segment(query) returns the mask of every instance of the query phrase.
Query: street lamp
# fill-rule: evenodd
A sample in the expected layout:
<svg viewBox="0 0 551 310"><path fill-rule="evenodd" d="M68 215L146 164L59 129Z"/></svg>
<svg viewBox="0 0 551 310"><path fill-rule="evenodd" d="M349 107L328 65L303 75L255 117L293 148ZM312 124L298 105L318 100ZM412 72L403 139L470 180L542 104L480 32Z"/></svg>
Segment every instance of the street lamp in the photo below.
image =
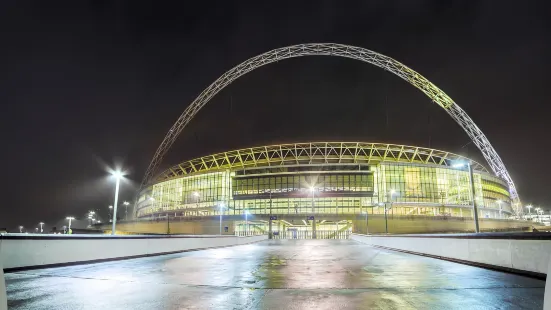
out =
<svg viewBox="0 0 551 310"><path fill-rule="evenodd" d="M499 207L499 217L501 220L502 216L502 205L503 201L502 200L498 200L496 201Z"/></svg>
<svg viewBox="0 0 551 310"><path fill-rule="evenodd" d="M390 209L392 209L392 203L393 195L397 193L394 189L392 189L388 192L387 197L387 199L390 206ZM388 209L386 204L384 207L385 225L385 233L388 233L388 222L387 211ZM388 197L389 196L391 197Z"/></svg>
<svg viewBox="0 0 551 310"><path fill-rule="evenodd" d="M113 206L111 205L108 206L109 210L109 214L108 219L109 217L109 222L112 222L112 212Z"/></svg>
<svg viewBox="0 0 551 310"><path fill-rule="evenodd" d="M366 234L369 234L368 223L368 213L367 211L363 211L365 212L361 212L365 214L365 218L366 230Z"/></svg>
<svg viewBox="0 0 551 310"><path fill-rule="evenodd" d="M312 193L311 213L313 217L315 213L314 208L314 200L316 187L312 186L309 188ZM315 217L312 221L312 238L314 239L318 238L316 236L316 226Z"/></svg>
<svg viewBox="0 0 551 310"><path fill-rule="evenodd" d="M312 194L311 207L311 211L313 215L314 212L314 199L315 191L315 187L312 186L311 188L310 186L310 190Z"/></svg>
<svg viewBox="0 0 551 310"><path fill-rule="evenodd" d="M73 217L67 217L65 218L69 221L68 226L68 230L69 234L72 234L71 227L72 220L76 219Z"/></svg>
<svg viewBox="0 0 551 310"><path fill-rule="evenodd" d="M89 211L88 216L89 222L89 226L91 226L92 225L94 221L93 216L95 215L95 211Z"/></svg>
<svg viewBox="0 0 551 310"><path fill-rule="evenodd" d="M530 214L528 214L531 221L531 211L532 205L527 205L526 208L528 209L528 213Z"/></svg>
<svg viewBox="0 0 551 310"><path fill-rule="evenodd" d="M198 210L199 208L200 193L196 191L195 190L192 194L195 198L196 202L196 206L195 215L198 216L199 212Z"/></svg>
<svg viewBox="0 0 551 310"><path fill-rule="evenodd" d="M247 210L245 210L245 221L246 219L245 228L245 234L247 237L248 233L248 217L249 211Z"/></svg>
<svg viewBox="0 0 551 310"><path fill-rule="evenodd" d="M115 235L116 225L117 206L118 202L118 197L120 181L124 174L120 171L115 171L111 174L116 178L115 195L114 204L112 226L112 230L111 235Z"/></svg>
<svg viewBox="0 0 551 310"><path fill-rule="evenodd" d="M128 201L124 201L123 203L125 206L125 220L127 220L127 210L129 203Z"/></svg>
<svg viewBox="0 0 551 310"><path fill-rule="evenodd" d="M223 211L225 208L224 204L222 204L219 206L220 216L219 234L222 235L222 221Z"/></svg>
<svg viewBox="0 0 551 310"><path fill-rule="evenodd" d="M471 190L472 203L473 207L473 211L475 226L475 233L479 233L479 228L478 213L475 196L475 188L473 174L472 165L468 162L457 162L453 164L452 163L452 167L457 168L467 167L469 175L469 179Z"/></svg>
<svg viewBox="0 0 551 310"><path fill-rule="evenodd" d="M40 232L43 233L43 228L44 222L41 222L39 223L40 227Z"/></svg>

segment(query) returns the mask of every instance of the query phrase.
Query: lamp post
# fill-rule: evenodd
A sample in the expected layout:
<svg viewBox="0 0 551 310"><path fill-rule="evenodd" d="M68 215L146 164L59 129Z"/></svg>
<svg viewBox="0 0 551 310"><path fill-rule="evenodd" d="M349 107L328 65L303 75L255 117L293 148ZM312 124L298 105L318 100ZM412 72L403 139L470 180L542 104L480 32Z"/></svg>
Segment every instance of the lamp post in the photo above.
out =
<svg viewBox="0 0 551 310"><path fill-rule="evenodd" d="M72 220L76 219L73 217L67 217L65 218L69 221L68 226L68 233L71 234L72 234L71 226Z"/></svg>
<svg viewBox="0 0 551 310"><path fill-rule="evenodd" d="M249 211L247 210L245 210L245 234L247 237L248 233L248 217Z"/></svg>
<svg viewBox="0 0 551 310"><path fill-rule="evenodd" d="M95 223L94 222L93 216L95 215L95 211L89 211L88 216L89 222L89 226L90 226Z"/></svg>
<svg viewBox="0 0 551 310"><path fill-rule="evenodd" d="M310 190L312 194L311 205L311 213L314 214L314 199L315 191L315 187L311 186L313 187L310 187Z"/></svg>
<svg viewBox="0 0 551 310"><path fill-rule="evenodd" d="M40 232L43 233L43 228L44 222L41 222L39 223L40 227Z"/></svg>
<svg viewBox="0 0 551 310"><path fill-rule="evenodd" d="M528 215L531 221L531 211L532 205L527 205L526 207L528 210Z"/></svg>
<svg viewBox="0 0 551 310"><path fill-rule="evenodd" d="M366 234L369 234L368 223L368 214L367 210L363 212L365 215L366 232Z"/></svg>
<svg viewBox="0 0 551 310"><path fill-rule="evenodd" d="M471 190L471 196L472 200L475 229L475 233L479 233L479 229L478 212L476 203L475 192L475 188L473 174L472 165L468 162L457 162L452 165L452 167L457 168L467 167L469 175L469 179Z"/></svg>
<svg viewBox="0 0 551 310"><path fill-rule="evenodd" d="M129 203L128 201L124 201L123 203L125 206L125 218L126 222L128 220L127 217L127 210Z"/></svg>
<svg viewBox="0 0 551 310"><path fill-rule="evenodd" d="M224 204L221 204L219 207L220 217L219 234L222 235L222 221L223 211L225 208Z"/></svg>
<svg viewBox="0 0 551 310"><path fill-rule="evenodd" d="M167 221L167 234L170 234L170 222L168 209L166 213Z"/></svg>
<svg viewBox="0 0 551 310"><path fill-rule="evenodd" d="M314 206L314 201L316 188L313 185L312 187L311 185L310 190L312 192L311 209L311 213L313 217L315 213ZM317 238L316 233L316 222L315 218L313 218L312 223L312 238L315 239Z"/></svg>
<svg viewBox="0 0 551 310"><path fill-rule="evenodd" d="M392 209L392 205L393 201L392 202L393 196L395 193L396 195L396 191L393 189L392 189L388 192L387 197L387 199L390 206L390 209ZM385 233L389 234L388 233L388 216L387 218L388 209L386 203L384 207L385 225Z"/></svg>
<svg viewBox="0 0 551 310"><path fill-rule="evenodd" d="M499 207L499 217L501 220L502 216L502 200L498 200L496 201Z"/></svg>
<svg viewBox="0 0 551 310"><path fill-rule="evenodd" d="M116 227L116 219L117 213L118 197L120 181L124 174L120 171L116 171L111 174L115 177L116 180L115 193L113 212L112 229L111 235L115 235Z"/></svg>
<svg viewBox="0 0 551 310"><path fill-rule="evenodd" d="M195 197L196 203L196 208L195 212L197 216L198 214L199 202L200 196L199 192L195 191L191 194Z"/></svg>

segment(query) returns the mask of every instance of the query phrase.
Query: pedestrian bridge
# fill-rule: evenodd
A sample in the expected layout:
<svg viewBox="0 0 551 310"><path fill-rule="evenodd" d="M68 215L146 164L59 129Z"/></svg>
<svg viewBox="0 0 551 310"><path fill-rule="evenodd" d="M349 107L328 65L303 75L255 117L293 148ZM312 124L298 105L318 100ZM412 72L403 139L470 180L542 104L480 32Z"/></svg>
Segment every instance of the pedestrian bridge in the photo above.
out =
<svg viewBox="0 0 551 310"><path fill-rule="evenodd" d="M381 236L351 234L350 239L267 239L266 235L247 237L225 236L58 236L3 236L0 245L0 256L4 264L7 302L10 309L166 309L188 307L203 309L463 309L469 308L540 309L544 306L546 264L549 264L550 238L543 234L524 234L528 239L516 239L512 234L493 234Z"/></svg>
<svg viewBox="0 0 551 310"><path fill-rule="evenodd" d="M372 247L349 239L345 240L272 240L246 245L87 265L19 271L6 274L7 294L10 309L170 309L186 307L201 309L473 309L542 309L545 281L436 259Z"/></svg>

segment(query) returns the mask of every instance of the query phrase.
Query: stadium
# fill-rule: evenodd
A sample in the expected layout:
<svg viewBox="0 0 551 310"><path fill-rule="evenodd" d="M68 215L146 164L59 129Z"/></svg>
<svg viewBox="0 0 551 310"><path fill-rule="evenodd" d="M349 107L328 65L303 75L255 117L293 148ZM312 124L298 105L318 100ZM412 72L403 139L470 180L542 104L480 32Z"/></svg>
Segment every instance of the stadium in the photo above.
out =
<svg viewBox="0 0 551 310"><path fill-rule="evenodd" d="M519 220L523 213L522 204L514 182L499 155L484 134L462 108L440 89L420 74L394 59L364 48L334 43L307 43L278 48L250 58L227 71L201 92L195 100L189 104L164 137L145 173L134 205L133 220L116 227L122 231L142 232L206 234L212 233L239 234L267 233L272 237L334 238L350 232L381 233L460 232L499 230L528 230L530 224ZM180 163L159 174L158 169L164 157L183 130L200 110L217 94L236 80L260 67L288 59L308 56L326 56L346 58L373 65L393 74L417 88L442 109L464 130L487 162L489 169L473 160L449 152L413 146L359 142L311 142L253 147L210 155ZM481 221L472 221L478 216Z"/></svg>
<svg viewBox="0 0 551 310"><path fill-rule="evenodd" d="M480 217L484 219L507 219L513 214L507 182L489 173L484 166L459 155L433 149L401 145L353 142L317 142L263 146L231 151L206 156L177 164L163 172L140 194L135 212L139 219L176 222L189 221L201 222L214 233L219 228L208 221L224 220L224 233L235 234L265 232L272 231L276 236L288 233L310 235L317 231L351 231L365 225L364 219L381 220L387 209L387 219L436 217L465 219L473 217L473 199L469 171L463 163L471 163L473 171L474 196Z"/></svg>

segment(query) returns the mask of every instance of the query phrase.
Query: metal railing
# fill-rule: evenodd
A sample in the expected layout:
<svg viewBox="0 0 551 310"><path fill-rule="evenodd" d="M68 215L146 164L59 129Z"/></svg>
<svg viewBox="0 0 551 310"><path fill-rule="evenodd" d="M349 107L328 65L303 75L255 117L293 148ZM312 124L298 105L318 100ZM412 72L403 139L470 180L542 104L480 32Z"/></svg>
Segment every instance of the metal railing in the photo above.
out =
<svg viewBox="0 0 551 310"><path fill-rule="evenodd" d="M285 231L275 231L272 235L272 239L344 239L348 239L352 233L348 230L341 231L333 230L317 230L315 233L315 238L314 238L314 234L312 231L300 230L289 230Z"/></svg>

